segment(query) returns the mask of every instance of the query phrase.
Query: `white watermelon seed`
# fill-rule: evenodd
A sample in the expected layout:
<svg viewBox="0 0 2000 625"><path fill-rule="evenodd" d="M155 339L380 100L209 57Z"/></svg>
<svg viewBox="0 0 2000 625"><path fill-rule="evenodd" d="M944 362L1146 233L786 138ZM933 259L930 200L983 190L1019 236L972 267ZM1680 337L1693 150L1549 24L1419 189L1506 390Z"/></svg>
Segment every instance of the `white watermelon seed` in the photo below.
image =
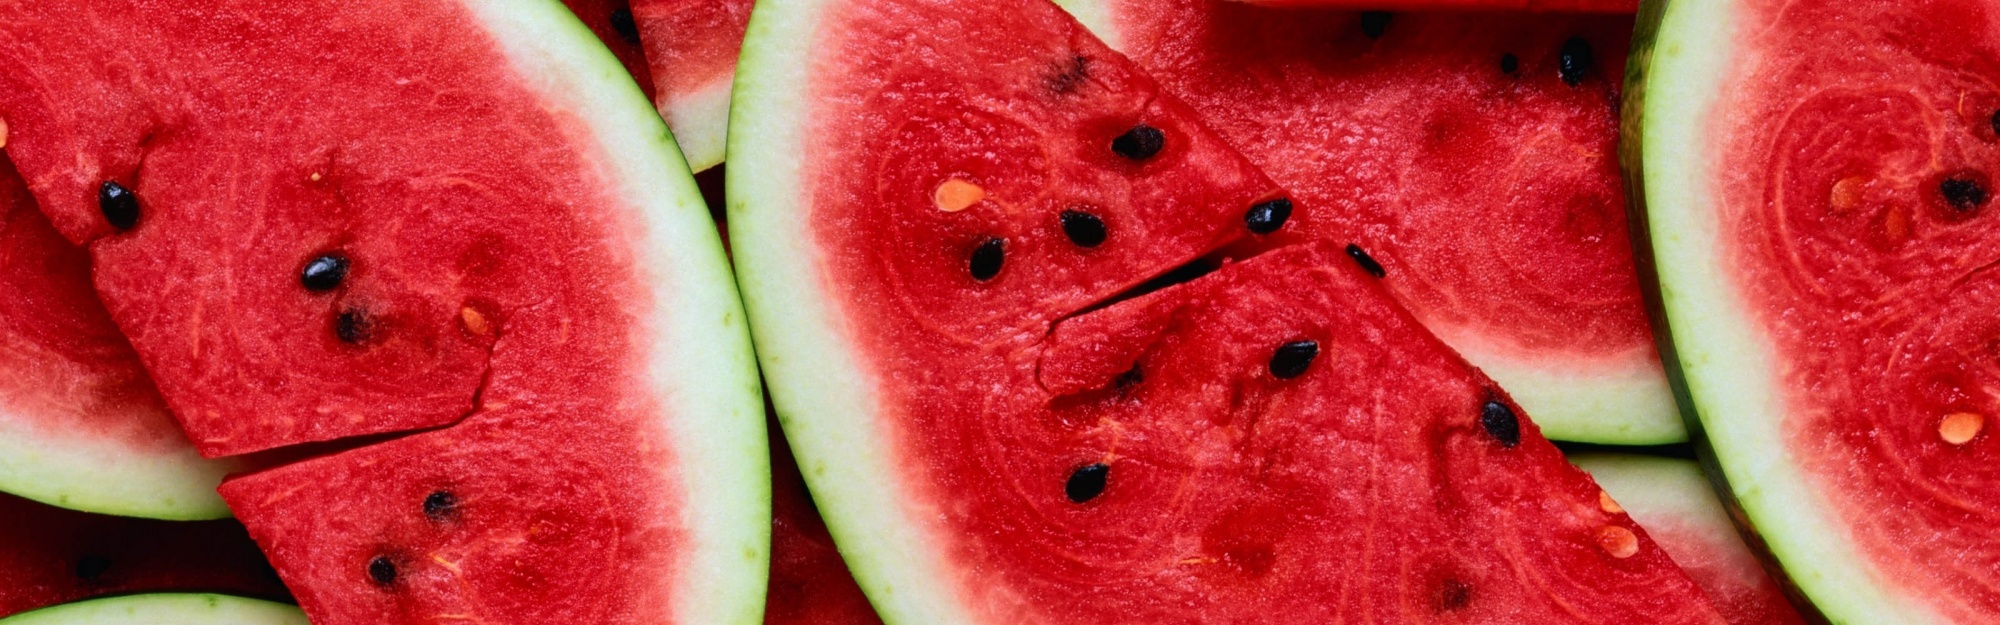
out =
<svg viewBox="0 0 2000 625"><path fill-rule="evenodd" d="M1953 445L1963 445L1979 435L1983 429L1985 418L1980 414L1968 412L1957 412L1946 415L1941 421L1938 430L1941 438L1946 442Z"/></svg>
<svg viewBox="0 0 2000 625"><path fill-rule="evenodd" d="M941 183L934 192L934 201L938 209L947 212L960 212L986 199L983 188L971 182L956 178L952 178Z"/></svg>

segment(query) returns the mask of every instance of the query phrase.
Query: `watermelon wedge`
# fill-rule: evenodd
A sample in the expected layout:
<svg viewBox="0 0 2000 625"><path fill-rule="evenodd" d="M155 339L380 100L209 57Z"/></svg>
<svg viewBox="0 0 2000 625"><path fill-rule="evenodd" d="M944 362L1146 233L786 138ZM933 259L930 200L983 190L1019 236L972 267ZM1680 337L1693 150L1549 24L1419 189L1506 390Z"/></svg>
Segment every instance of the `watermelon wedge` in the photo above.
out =
<svg viewBox="0 0 2000 625"><path fill-rule="evenodd" d="M237 462L202 459L178 428L130 346L92 291L88 253L61 237L41 214L11 162L0 154L0 491L70 508L120 515L188 520L225 517L229 513L214 489Z"/></svg>
<svg viewBox="0 0 2000 625"><path fill-rule="evenodd" d="M1288 216L1309 213L1140 72L1051 3L959 0L822 0L763 4L752 18L733 103L728 186L732 243L773 399L821 510L862 586L888 623L1722 622L1700 591L1626 516L1600 509L1597 486L1563 459L1503 393L1421 328L1339 244L1292 246L1237 263L1210 254L1228 244L1285 229Z"/></svg>
<svg viewBox="0 0 2000 625"><path fill-rule="evenodd" d="M185 522L152 520L85 513L49 506L13 496L0 495L0 617L92 597L139 592L178 591L220 592L275 599L289 596L241 526L229 520Z"/></svg>
<svg viewBox="0 0 2000 625"><path fill-rule="evenodd" d="M1327 8L1425 11L1456 11L1575 12L1632 14L1638 9L1638 0L1234 0L1250 4L1277 7L1300 8Z"/></svg>
<svg viewBox="0 0 2000 625"><path fill-rule="evenodd" d="M1648 235L1669 364L1685 406L1706 432L1698 438L1743 514L1796 585L1834 623L1996 623L2000 618L2000 445L1993 422L2000 413L2000 339L1991 309L2000 301L2000 237L1990 207L2000 93L1990 78L2000 66L2000 4L1971 0L1908 3L1835 0L1678 0L1647 4L1640 18L1626 113L1626 164Z"/></svg>
<svg viewBox="0 0 2000 625"><path fill-rule="evenodd" d="M1756 553L1746 545L1698 464L1688 460L1626 454L1590 453L1571 455L1570 461L1590 474L1605 490L1609 501L1645 527L1652 538L1702 587L1731 625L1802 625L1807 622L1788 600L1783 590L1766 572Z"/></svg>
<svg viewBox="0 0 2000 625"><path fill-rule="evenodd" d="M0 116L11 130L7 148L57 230L90 248L97 290L198 449L214 457L315 444L310 458L230 479L221 492L317 624L433 622L445 618L515 623L747 623L759 618L769 532L767 454L759 393L741 312L714 228L667 130L619 64L562 5L546 0L314 2L106 1L0 4Z"/></svg>
<svg viewBox="0 0 2000 625"><path fill-rule="evenodd" d="M295 606L223 595L193 594L151 594L101 599L54 607L2 620L3 625L307 625L305 617Z"/></svg>
<svg viewBox="0 0 2000 625"><path fill-rule="evenodd" d="M1632 19L1614 16L1406 13L1278 10L1219 0L1064 0L1065 6L1211 121L1216 131L1310 207L1272 243L1320 239L1351 245L1380 269L1386 286L1431 330L1510 391L1552 439L1652 446L1686 438L1651 339L1629 245L1616 153L1618 84Z"/></svg>
<svg viewBox="0 0 2000 625"><path fill-rule="evenodd" d="M650 70L652 95L659 112L672 129L691 168L698 173L723 161L731 90L736 62L754 0L632 0L630 8Z"/></svg>

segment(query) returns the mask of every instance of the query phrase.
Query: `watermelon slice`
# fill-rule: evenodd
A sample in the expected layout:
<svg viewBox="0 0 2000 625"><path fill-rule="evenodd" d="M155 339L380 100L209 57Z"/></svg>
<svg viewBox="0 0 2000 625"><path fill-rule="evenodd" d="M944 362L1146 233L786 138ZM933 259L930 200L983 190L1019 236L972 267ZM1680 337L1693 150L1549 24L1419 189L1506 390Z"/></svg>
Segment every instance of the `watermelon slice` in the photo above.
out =
<svg viewBox="0 0 2000 625"><path fill-rule="evenodd" d="M1788 600L1782 588L1768 575L1756 554L1746 545L1697 463L1688 460L1614 453L1591 453L1571 455L1569 460L1590 474L1606 491L1608 500L1637 520L1709 596L1731 625L1802 625L1807 622Z"/></svg>
<svg viewBox="0 0 2000 625"><path fill-rule="evenodd" d="M738 54L755 0L632 0L630 9L649 64L653 97L660 113L672 129L691 168L698 173L723 161L732 81Z"/></svg>
<svg viewBox="0 0 2000 625"><path fill-rule="evenodd" d="M1618 83L1632 20L1613 16L1402 14L1277 10L1218 0L1064 0L1065 6L1210 120L1217 132L1316 211L1302 213L1274 242L1322 239L1353 245L1384 274L1384 283L1425 325L1510 391L1553 439L1601 443L1660 444L1686 440L1648 330L1626 230L1624 200L1616 158Z"/></svg>
<svg viewBox="0 0 2000 625"><path fill-rule="evenodd" d="M318 625L474 620L546 623L615 622L746 623L761 613L769 526L767 452L753 361L721 245L668 132L624 70L561 5L545 0L310 2L106 1L0 4L0 116L12 131L7 148L57 230L91 248L97 289L199 450L216 457L325 441L313 458L234 478L221 491Z"/></svg>
<svg viewBox="0 0 2000 625"><path fill-rule="evenodd" d="M229 520L175 522L91 514L53 507L17 497L0 494L0 617L95 596L152 591L213 591L276 599L288 596L241 526Z"/></svg>
<svg viewBox="0 0 2000 625"><path fill-rule="evenodd" d="M228 511L213 490L236 462L203 460L177 427L133 351L92 291L88 253L59 236L42 215L10 161L0 154L0 490L65 507L120 515L187 520L228 516Z"/></svg>
<svg viewBox="0 0 2000 625"><path fill-rule="evenodd" d="M295 606L223 595L191 594L152 594L101 599L49 608L0 621L6 625L306 625L306 618Z"/></svg>
<svg viewBox="0 0 2000 625"><path fill-rule="evenodd" d="M2000 66L2000 6L1984 1L1875 2L1844 0L1678 0L1648 4L1640 19L1626 124L1627 165L1645 216L1673 370L1687 406L1707 433L1703 442L1745 516L1805 595L1834 623L1994 623L2000 614L2000 438L1994 434L2000 411L2000 327L1991 311L2000 301L2000 235L1990 211L2000 93L1990 78Z"/></svg>
<svg viewBox="0 0 2000 625"><path fill-rule="evenodd" d="M823 0L762 5L752 19L733 104L728 186L732 242L776 407L827 522L863 587L889 623L1547 622L1720 623L1705 597L1627 517L1600 509L1597 486L1563 459L1501 391L1420 328L1338 244L1293 246L1236 264L1204 257L1235 240L1285 228L1286 215L1307 213L1175 100L1050 3L948 0ZM1133 289L1159 275L1186 281L1175 287Z"/></svg>

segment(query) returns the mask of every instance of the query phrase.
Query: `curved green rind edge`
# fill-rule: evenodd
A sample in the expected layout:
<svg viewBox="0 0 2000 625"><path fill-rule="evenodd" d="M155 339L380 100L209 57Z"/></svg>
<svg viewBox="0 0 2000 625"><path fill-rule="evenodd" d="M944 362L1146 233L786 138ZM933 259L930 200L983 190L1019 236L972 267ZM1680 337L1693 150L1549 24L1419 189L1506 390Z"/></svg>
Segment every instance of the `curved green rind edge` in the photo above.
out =
<svg viewBox="0 0 2000 625"><path fill-rule="evenodd" d="M89 600L44 608L0 619L0 625L308 625L304 614L295 606L267 601L215 594L163 593L124 596Z"/></svg>
<svg viewBox="0 0 2000 625"><path fill-rule="evenodd" d="M658 111L673 130L683 155L693 172L701 172L722 163L725 156L732 83L731 79L720 79L700 90L658 102Z"/></svg>
<svg viewBox="0 0 2000 625"><path fill-rule="evenodd" d="M761 623L767 582L771 521L768 439L763 417L762 390L741 305L719 235L669 129L619 61L586 26L556 0L460 0L494 37L530 88L574 114L600 149L612 181L629 205L637 208L646 231L635 242L639 268L653 286L656 304L648 323L666 348L648 352L648 375L662 402L663 427L673 438L677 460L671 474L683 484L687 551L673 592L675 620L685 623Z"/></svg>
<svg viewBox="0 0 2000 625"><path fill-rule="evenodd" d="M1645 0L1641 5L1628 64L1622 113L1620 155L1627 185L1635 255L1656 340L1696 455L1748 546L1772 566L1766 566L1809 621L1853 625L1944 621L1919 600L1890 593L1835 520L1835 512L1812 490L1791 455L1780 428L1784 415L1772 355L1721 266L1701 130L1720 93L1734 53L1737 11L1743 0Z"/></svg>
<svg viewBox="0 0 2000 625"><path fill-rule="evenodd" d="M52 437L37 431L35 425L0 414L0 491L54 506L93 513L181 521L207 520L230 517L230 512L215 490L226 474L239 468L238 462L226 459L212 460L201 458L189 442L152 452L135 452L116 441Z"/></svg>
<svg viewBox="0 0 2000 625"><path fill-rule="evenodd" d="M1689 436L1675 408L1673 395L1666 380L1649 368L1591 367L1556 371L1485 351L1463 341L1446 340L1469 361L1489 375L1525 409L1544 436L1553 440L1607 445L1652 446L1686 442ZM1123 50L1126 44L1115 15L1119 0L1055 0L1063 8L1114 49Z"/></svg>

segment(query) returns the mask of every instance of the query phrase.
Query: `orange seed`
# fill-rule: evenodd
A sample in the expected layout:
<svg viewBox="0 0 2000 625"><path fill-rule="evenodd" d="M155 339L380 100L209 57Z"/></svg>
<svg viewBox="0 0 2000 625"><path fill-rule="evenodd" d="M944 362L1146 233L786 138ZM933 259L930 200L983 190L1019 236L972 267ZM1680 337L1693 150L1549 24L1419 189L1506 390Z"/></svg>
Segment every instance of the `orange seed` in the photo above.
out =
<svg viewBox="0 0 2000 625"><path fill-rule="evenodd" d="M1610 555L1620 559L1629 558L1638 552L1639 547L1636 535L1629 529L1614 525L1608 525L1599 529L1597 533L1597 540L1601 548Z"/></svg>
<svg viewBox="0 0 2000 625"><path fill-rule="evenodd" d="M1851 212L1862 204L1865 184L1865 180L1859 177L1847 177L1836 182L1832 187L1830 194L1829 205L1833 212L1837 214L1843 214Z"/></svg>
<svg viewBox="0 0 2000 625"><path fill-rule="evenodd" d="M1598 501L1600 509L1605 513L1614 514L1624 513L1624 509L1614 500L1608 492L1600 490Z"/></svg>
<svg viewBox="0 0 2000 625"><path fill-rule="evenodd" d="M1954 445L1962 445L1972 440L1983 430L1984 418L1980 414L1968 412L1957 412L1946 415L1941 421L1938 430L1941 437L1945 442Z"/></svg>
<svg viewBox="0 0 2000 625"><path fill-rule="evenodd" d="M963 180L955 178L946 181L938 186L934 193L934 201L939 209L946 212L959 212L976 204L985 199L984 190L976 184Z"/></svg>
<svg viewBox="0 0 2000 625"><path fill-rule="evenodd" d="M483 315L471 306L461 307L461 320L467 330L476 335L485 336L490 332L490 325Z"/></svg>

